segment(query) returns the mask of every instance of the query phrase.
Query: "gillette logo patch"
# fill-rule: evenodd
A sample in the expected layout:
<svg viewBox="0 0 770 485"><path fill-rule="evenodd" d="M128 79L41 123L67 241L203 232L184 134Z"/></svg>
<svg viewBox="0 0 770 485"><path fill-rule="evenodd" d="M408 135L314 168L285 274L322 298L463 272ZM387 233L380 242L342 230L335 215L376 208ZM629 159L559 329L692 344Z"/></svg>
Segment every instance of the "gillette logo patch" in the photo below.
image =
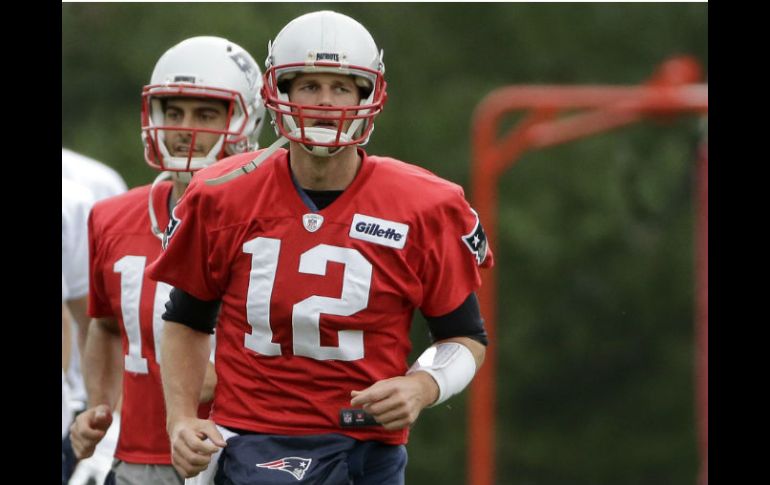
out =
<svg viewBox="0 0 770 485"><path fill-rule="evenodd" d="M355 213L349 233L349 237L402 250L406 242L409 227L405 224L395 222Z"/></svg>

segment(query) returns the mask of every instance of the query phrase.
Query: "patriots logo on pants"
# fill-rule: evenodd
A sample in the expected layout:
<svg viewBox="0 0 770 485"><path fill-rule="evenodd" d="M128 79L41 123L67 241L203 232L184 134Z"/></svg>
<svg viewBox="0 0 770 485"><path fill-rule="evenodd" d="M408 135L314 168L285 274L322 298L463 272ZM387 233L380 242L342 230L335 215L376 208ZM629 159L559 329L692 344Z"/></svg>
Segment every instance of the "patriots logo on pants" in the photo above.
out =
<svg viewBox="0 0 770 485"><path fill-rule="evenodd" d="M297 457L286 457L273 461L255 465L258 467L288 472L294 476L298 481L302 480L312 461L312 459Z"/></svg>

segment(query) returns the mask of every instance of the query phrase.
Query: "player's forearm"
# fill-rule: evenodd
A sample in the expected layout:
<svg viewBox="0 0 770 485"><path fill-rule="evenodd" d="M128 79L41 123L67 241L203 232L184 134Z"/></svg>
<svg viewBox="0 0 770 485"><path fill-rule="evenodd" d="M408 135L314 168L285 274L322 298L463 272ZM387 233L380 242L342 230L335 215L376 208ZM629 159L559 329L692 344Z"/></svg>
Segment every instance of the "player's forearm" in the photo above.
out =
<svg viewBox="0 0 770 485"><path fill-rule="evenodd" d="M205 333L199 332L179 323L166 321L164 325L161 355L161 372L168 423L179 418L196 416L210 354L210 336Z"/></svg>
<svg viewBox="0 0 770 485"><path fill-rule="evenodd" d="M433 344L436 345L443 343L456 342L468 348L473 356L476 364L476 371L478 371L484 362L486 350L486 346L473 339L466 337L453 337L437 341Z"/></svg>
<svg viewBox="0 0 770 485"><path fill-rule="evenodd" d="M117 320L110 318L94 319L90 325L89 332L82 358L82 369L88 395L89 407L107 403L113 410L116 405L121 393L123 364L120 334Z"/></svg>
<svg viewBox="0 0 770 485"><path fill-rule="evenodd" d="M207 364L204 381L201 394L200 395L200 402L203 403L211 401L213 399L214 391L216 386L217 380L214 364L208 362Z"/></svg>
<svg viewBox="0 0 770 485"><path fill-rule="evenodd" d="M71 325L69 312L66 305L63 302L62 307L62 369L66 372L69 366L71 347Z"/></svg>
<svg viewBox="0 0 770 485"><path fill-rule="evenodd" d="M67 304L71 316L78 329L77 342L78 340L78 347L81 351L81 365L83 358L82 360L83 349L85 349L86 340L90 323L90 319L87 314L87 297L85 297L69 300Z"/></svg>

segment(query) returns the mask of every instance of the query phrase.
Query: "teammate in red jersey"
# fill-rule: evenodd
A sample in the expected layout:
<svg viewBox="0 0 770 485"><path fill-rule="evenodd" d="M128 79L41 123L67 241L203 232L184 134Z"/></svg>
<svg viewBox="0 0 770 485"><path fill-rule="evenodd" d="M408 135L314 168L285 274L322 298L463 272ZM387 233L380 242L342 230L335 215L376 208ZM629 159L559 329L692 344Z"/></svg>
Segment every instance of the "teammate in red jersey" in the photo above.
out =
<svg viewBox="0 0 770 485"><path fill-rule="evenodd" d="M161 252L162 228L168 224L170 212L186 188L194 172L228 155L255 149L264 114L264 107L258 94L261 87L261 73L251 55L234 43L220 37L194 37L175 45L158 60L149 85L144 88L142 102L142 135L147 163L162 171L153 184L136 188L122 195L101 202L93 208L89 221L90 270L89 313L94 319L86 346L86 379L90 407L78 417L71 429L72 443L78 457L90 456L111 420L110 411L122 390L121 429L111 475L106 479L128 484L178 484L184 481L172 466L158 361L163 322L161 315L171 287L145 277L145 269ZM211 400L216 377L210 363L205 385L195 398L195 410L203 419L209 415L210 404L197 405Z"/></svg>
<svg viewBox="0 0 770 485"><path fill-rule="evenodd" d="M367 155L359 146L366 143L386 97L382 55L368 31L354 19L334 12L324 11L302 15L288 24L270 45L262 94L280 138L270 149L236 156L200 171L181 200L166 231L167 248L148 270L149 277L172 285L162 350L162 371L174 465L186 476L197 476L194 483L292 483L300 479L321 484L403 484L408 430L423 408L437 404L466 388L483 360L487 340L475 293L480 285L479 269L493 263L478 216L466 201L461 188L421 168L390 158ZM217 327L216 369L218 381L211 420L198 419L193 412L204 375L209 335ZM407 363L410 325L416 308L426 316L435 342L410 369ZM289 140L289 151L276 147Z"/></svg>

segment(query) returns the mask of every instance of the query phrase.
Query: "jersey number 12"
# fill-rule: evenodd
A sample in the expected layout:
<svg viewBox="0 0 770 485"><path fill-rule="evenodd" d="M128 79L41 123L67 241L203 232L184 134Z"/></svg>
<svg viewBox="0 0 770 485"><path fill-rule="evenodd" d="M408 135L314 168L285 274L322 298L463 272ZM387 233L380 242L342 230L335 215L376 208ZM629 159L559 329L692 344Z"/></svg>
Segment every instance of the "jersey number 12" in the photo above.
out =
<svg viewBox="0 0 770 485"><path fill-rule="evenodd" d="M322 346L320 342L320 314L349 316L367 308L372 274L372 264L356 249L320 244L301 254L298 272L302 273L325 276L328 261L345 264L341 298L311 296L295 304L292 311L293 354L320 360L334 360L353 361L364 357L363 330L339 330L339 346ZM252 332L245 335L245 347L263 355L274 356L281 355L281 345L273 342L270 324L270 304L278 262L281 244L279 239L259 237L243 244L243 251L252 256L247 297L247 319L252 328Z"/></svg>

